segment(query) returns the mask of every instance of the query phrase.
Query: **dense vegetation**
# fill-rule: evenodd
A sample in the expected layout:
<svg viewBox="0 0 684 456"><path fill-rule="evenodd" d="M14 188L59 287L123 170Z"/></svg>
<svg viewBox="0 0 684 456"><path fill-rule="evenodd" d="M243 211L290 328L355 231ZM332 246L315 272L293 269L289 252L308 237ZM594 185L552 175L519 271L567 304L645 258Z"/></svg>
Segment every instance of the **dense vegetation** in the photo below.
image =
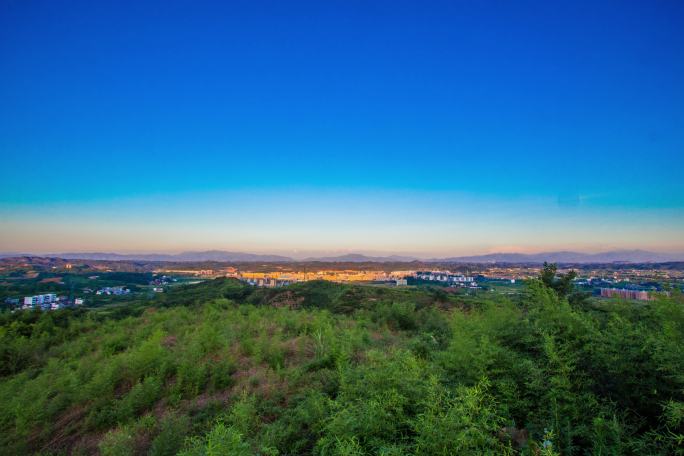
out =
<svg viewBox="0 0 684 456"><path fill-rule="evenodd" d="M111 272L99 272L87 274L41 271L37 272L31 271L27 273L23 271L15 271L4 277L0 277L0 308L3 307L4 298L19 298L36 294L51 292L64 295L68 295L76 291L78 297L84 297L91 302L104 300L92 293L87 295L81 292L85 286L93 290L106 287L124 286L132 291L142 291L154 277L152 273L126 272L115 271Z"/></svg>
<svg viewBox="0 0 684 456"><path fill-rule="evenodd" d="M179 288L150 302L138 301L121 306L94 310L3 313L0 317L0 446L2 454L40 454L265 455L437 455L514 454L555 455L684 454L684 301L679 294L646 303L606 301L599 305L574 293L566 278L548 274L528 283L524 293L516 296L456 297L439 290L394 289L311 282L276 290L252 288L226 278Z"/></svg>

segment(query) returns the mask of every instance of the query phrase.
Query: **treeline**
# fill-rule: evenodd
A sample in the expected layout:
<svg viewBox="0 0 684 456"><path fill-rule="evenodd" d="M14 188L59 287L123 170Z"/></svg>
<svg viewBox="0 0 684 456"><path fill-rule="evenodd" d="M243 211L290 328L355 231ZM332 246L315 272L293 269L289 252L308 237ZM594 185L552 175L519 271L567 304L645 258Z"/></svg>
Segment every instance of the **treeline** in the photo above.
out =
<svg viewBox="0 0 684 456"><path fill-rule="evenodd" d="M478 455L482 454L567 455L684 455L684 301L679 294L640 304L621 301L594 302L571 289L571 277L557 275L550 265L538 280L531 280L521 296L464 297L433 290L394 289L311 282L278 289L257 289L226 278L179 288L154 300L98 311L0 314L0 376L0 446L4 454L299 455Z"/></svg>

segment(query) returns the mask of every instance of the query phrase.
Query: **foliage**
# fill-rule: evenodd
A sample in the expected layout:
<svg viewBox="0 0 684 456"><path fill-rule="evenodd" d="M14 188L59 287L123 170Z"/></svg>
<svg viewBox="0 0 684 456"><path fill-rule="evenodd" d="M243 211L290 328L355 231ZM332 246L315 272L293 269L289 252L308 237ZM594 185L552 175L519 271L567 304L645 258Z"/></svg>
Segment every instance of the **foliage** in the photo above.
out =
<svg viewBox="0 0 684 456"><path fill-rule="evenodd" d="M575 271L571 271L564 274L557 274L557 265L544 262L541 274L540 275L540 280L549 288L554 290L561 298L569 295L573 288L572 281L577 277L577 273Z"/></svg>
<svg viewBox="0 0 684 456"><path fill-rule="evenodd" d="M274 290L256 289L226 278L177 288L153 301L137 300L118 307L85 311L0 313L0 446L3 454L300 455L393 455L488 454L559 455L684 454L684 301L679 293L641 304L608 300L600 305L575 305L571 280L548 267L539 279L528 281L524 295L476 297L438 293L431 289L397 289L312 282Z"/></svg>

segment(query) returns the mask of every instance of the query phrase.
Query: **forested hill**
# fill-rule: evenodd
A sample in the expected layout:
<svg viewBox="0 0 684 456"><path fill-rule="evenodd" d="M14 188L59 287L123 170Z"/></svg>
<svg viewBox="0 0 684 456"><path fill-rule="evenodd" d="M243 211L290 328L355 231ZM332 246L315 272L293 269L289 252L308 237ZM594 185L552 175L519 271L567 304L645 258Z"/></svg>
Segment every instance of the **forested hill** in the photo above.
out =
<svg viewBox="0 0 684 456"><path fill-rule="evenodd" d="M0 313L0 454L203 455L559 455L684 455L684 299L678 294L639 304L621 301L592 302L574 294L568 281L551 276L529 282L526 291L519 296L458 297L438 290L398 289L313 282L277 289L256 289L226 278L179 288L155 299L94 310Z"/></svg>

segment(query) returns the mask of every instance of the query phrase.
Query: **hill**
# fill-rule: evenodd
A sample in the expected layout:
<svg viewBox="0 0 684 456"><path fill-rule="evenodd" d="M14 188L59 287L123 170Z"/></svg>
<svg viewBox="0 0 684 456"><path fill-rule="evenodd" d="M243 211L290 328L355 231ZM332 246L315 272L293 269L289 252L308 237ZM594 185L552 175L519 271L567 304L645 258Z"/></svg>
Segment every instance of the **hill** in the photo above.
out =
<svg viewBox="0 0 684 456"><path fill-rule="evenodd" d="M592 254L566 251L558 251L533 254L513 253L496 253L481 255L440 258L421 260L414 257L397 255L381 256L372 256L355 253L336 256L313 257L297 260L287 256L224 251L218 250L190 251L177 254L147 253L129 254L94 252L72 252L45 254L41 256L73 260L122 261L171 262L218 262L241 263L267 262L280 263L302 263L313 262L336 263L403 263L416 262L421 264L430 263L474 263L540 264L544 262L565 264L658 263L684 261L684 253L660 253L641 250L618 250ZM32 257L36 255L5 252L0 254L0 258L19 257Z"/></svg>
<svg viewBox="0 0 684 456"><path fill-rule="evenodd" d="M255 289L232 279L218 279L180 287L153 299L90 309L0 314L0 445L3 454L214 455L512 454L531 455L588 454L634 454L667 455L681 451L684 398L684 300L677 294L637 306L620 301L598 304L565 296L534 279L523 294L510 298L492 294L470 297L451 295L442 290L341 285L327 282L309 282L278 289Z"/></svg>
<svg viewBox="0 0 684 456"><path fill-rule="evenodd" d="M684 261L684 253L671 253L667 254L638 250L619 250L592 254L564 251L539 253L535 254L509 253L496 253L483 255L454 257L429 260L434 262L479 263L540 264L544 262L570 264L602 264L618 262L631 263L655 263L679 261Z"/></svg>
<svg viewBox="0 0 684 456"><path fill-rule="evenodd" d="M408 262L415 261L417 258L411 257L394 255L388 256L369 256L361 254L346 254L346 255L323 257L312 257L301 261L306 262L348 262L352 263L356 262L360 263L367 262L379 262L383 263L388 262Z"/></svg>
<svg viewBox="0 0 684 456"><path fill-rule="evenodd" d="M177 254L125 254L93 252L73 252L50 254L49 256L67 259L102 260L114 261L125 260L152 261L181 262L198 262L209 261L232 262L288 262L295 261L291 258L277 255L264 255L248 253L213 250L209 251L194 251L184 252Z"/></svg>

